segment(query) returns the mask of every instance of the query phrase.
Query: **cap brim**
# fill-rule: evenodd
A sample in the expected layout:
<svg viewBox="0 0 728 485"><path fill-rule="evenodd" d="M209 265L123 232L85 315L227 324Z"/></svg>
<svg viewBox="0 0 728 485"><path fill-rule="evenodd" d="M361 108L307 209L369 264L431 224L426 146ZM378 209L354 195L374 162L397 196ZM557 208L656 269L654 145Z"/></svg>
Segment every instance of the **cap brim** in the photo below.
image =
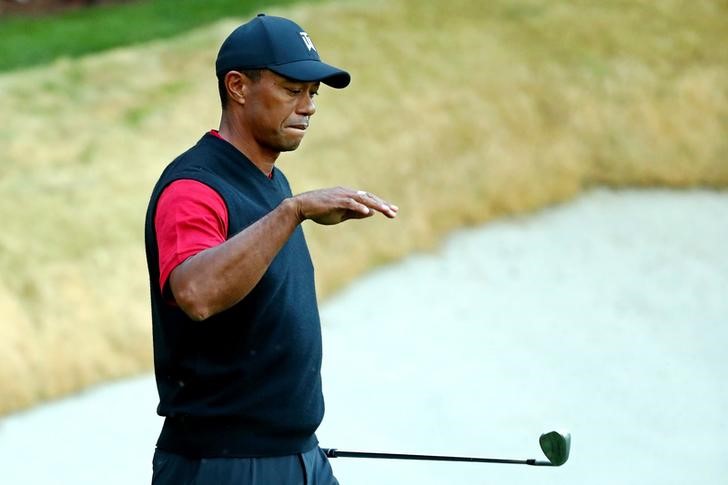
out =
<svg viewBox="0 0 728 485"><path fill-rule="evenodd" d="M349 73L328 64L315 60L302 60L280 65L266 67L270 70L280 75L294 80L308 82L318 81L334 88L341 89L349 85L351 79Z"/></svg>

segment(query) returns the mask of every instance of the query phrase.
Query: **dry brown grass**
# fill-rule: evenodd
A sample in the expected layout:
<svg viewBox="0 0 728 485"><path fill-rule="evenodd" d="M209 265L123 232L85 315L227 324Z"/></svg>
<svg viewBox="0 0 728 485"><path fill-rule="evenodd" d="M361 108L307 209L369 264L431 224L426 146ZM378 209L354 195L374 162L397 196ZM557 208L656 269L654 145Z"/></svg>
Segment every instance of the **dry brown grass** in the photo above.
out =
<svg viewBox="0 0 728 485"><path fill-rule="evenodd" d="M413 250L431 248L450 229L562 201L595 184L728 187L728 27L728 3L711 1L677 2L471 1L424 2L397 0L364 5L348 1L284 11L307 27L326 60L349 68L354 78L351 87L341 92L323 89L313 127L299 152L282 156L281 163L297 191L337 184L372 190L400 205L402 214L396 221L368 220L334 228L305 225L315 261L321 294L325 296L374 265L393 260ZM2 231L0 235L0 414L106 380L150 368L151 349L146 272L143 258L142 221L149 192L163 165L219 121L218 103L211 65L219 42L237 22L226 21L175 39L0 76L0 179Z"/></svg>

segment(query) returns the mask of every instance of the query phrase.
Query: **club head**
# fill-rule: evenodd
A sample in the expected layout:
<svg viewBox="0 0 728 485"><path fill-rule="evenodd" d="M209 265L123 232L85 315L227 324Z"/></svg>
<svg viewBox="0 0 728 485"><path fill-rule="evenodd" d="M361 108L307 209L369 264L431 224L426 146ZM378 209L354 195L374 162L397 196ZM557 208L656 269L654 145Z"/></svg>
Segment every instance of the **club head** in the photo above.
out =
<svg viewBox="0 0 728 485"><path fill-rule="evenodd" d="M542 451L552 465L557 466L563 465L568 459L570 450L571 436L569 432L563 432L551 431L540 436L539 441Z"/></svg>

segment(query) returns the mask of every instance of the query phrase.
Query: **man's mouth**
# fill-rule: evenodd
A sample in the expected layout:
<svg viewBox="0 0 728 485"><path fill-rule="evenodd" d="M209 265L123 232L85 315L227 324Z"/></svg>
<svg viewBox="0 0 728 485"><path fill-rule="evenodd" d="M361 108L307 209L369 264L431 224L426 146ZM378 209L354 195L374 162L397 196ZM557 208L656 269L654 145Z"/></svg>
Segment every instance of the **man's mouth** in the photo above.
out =
<svg viewBox="0 0 728 485"><path fill-rule="evenodd" d="M300 118L294 122L290 122L286 126L286 128L294 129L295 130L304 131L308 128L309 124L309 122L308 118Z"/></svg>

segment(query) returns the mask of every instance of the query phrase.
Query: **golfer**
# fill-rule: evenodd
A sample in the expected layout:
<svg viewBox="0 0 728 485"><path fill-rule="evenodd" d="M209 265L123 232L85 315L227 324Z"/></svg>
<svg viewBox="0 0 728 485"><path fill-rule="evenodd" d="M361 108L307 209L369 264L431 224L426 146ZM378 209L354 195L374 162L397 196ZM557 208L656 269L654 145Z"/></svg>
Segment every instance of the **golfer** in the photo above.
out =
<svg viewBox="0 0 728 485"><path fill-rule="evenodd" d="M322 62L310 35L289 19L260 15L233 31L219 49L215 67L223 109L219 130L212 130L165 168L152 192L145 223L146 251L151 288L155 372L160 401L157 412L165 418L153 461L153 485L300 484L337 484L315 435L324 413L320 371L322 356L320 323L314 284L314 270L300 224L309 219L321 224L337 224L350 219L363 219L378 213L393 219L399 209L369 192L338 187L292 195L287 179L274 164L281 152L296 150L309 127L320 83L342 89L350 83L349 73Z"/></svg>

